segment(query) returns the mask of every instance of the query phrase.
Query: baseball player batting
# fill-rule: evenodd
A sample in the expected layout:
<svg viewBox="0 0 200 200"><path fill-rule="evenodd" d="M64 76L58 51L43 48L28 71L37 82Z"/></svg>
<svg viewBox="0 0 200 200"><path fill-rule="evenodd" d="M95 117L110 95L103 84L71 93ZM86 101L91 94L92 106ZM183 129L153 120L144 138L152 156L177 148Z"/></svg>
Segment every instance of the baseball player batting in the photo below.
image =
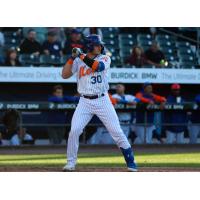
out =
<svg viewBox="0 0 200 200"><path fill-rule="evenodd" d="M110 57L102 54L104 50L103 42L101 40L100 36L92 34L86 38L87 54L82 54L80 49L76 48L72 49L72 56L69 58L62 71L62 77L65 79L69 78L76 73L78 91L81 95L79 102L73 115L71 125L71 129L69 135L67 149L67 164L64 166L63 171L74 171L76 166L78 149L79 147L79 137L82 133L86 125L87 125L94 115L98 116L103 123L122 152L127 165L128 170L133 172L137 171L137 167L134 161L134 157L133 152L129 143L127 139L120 126L119 120L117 116L116 112L109 98L108 91L109 87L108 80L108 71L110 67L111 61Z"/></svg>

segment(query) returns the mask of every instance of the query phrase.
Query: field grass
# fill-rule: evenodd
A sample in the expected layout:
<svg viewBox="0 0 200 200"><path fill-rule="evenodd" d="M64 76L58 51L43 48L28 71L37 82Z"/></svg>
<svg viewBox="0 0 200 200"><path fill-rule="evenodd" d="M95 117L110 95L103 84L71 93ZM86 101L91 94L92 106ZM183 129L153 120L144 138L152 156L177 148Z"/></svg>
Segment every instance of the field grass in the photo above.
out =
<svg viewBox="0 0 200 200"><path fill-rule="evenodd" d="M135 157L139 167L185 167L200 168L200 153L195 152L193 153L152 153L139 153L135 155ZM24 167L62 167L66 163L66 159L65 154L44 154L38 155L35 154L31 155L0 155L0 167L7 167L11 166ZM118 153L79 153L78 166L81 167L106 167L124 167L125 163L123 157Z"/></svg>

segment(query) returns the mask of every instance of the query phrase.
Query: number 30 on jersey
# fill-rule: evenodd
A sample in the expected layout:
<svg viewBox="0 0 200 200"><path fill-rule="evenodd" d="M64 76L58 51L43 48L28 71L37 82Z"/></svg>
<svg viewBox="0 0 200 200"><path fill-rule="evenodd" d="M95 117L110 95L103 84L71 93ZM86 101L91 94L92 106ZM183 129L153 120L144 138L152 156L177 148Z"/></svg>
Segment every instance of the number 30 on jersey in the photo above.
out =
<svg viewBox="0 0 200 200"><path fill-rule="evenodd" d="M102 83L102 79L101 75L96 75L98 76L91 76L91 83L94 84L98 83Z"/></svg>

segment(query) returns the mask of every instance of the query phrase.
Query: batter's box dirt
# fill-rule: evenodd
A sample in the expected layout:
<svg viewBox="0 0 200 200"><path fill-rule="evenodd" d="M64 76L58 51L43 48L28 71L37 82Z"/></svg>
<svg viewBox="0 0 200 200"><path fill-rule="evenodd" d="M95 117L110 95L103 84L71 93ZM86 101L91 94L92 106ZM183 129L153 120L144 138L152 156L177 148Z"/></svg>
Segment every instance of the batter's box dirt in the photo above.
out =
<svg viewBox="0 0 200 200"><path fill-rule="evenodd" d="M44 168L36 167L0 167L0 172L62 172L62 168L54 167L42 167ZM139 168L138 172L200 172L200 169L198 168L184 168L178 167L180 168L170 167L143 167ZM77 167L76 171L74 172L127 172L127 169L125 168L102 168L104 167L98 168L90 168L92 167L87 168Z"/></svg>

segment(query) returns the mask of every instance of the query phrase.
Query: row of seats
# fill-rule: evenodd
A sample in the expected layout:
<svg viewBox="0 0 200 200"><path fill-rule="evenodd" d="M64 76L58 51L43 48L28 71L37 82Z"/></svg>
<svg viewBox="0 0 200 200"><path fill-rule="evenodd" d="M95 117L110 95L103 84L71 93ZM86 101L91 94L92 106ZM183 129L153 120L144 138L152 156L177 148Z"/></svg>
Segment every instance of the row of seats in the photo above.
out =
<svg viewBox="0 0 200 200"><path fill-rule="evenodd" d="M59 57L57 57L53 55L46 55L36 56L28 54L21 54L19 57L19 59L20 63L24 66L55 66L61 66L65 64L67 59L71 56L70 55Z"/></svg>
<svg viewBox="0 0 200 200"><path fill-rule="evenodd" d="M200 56L195 54L195 50L189 42L181 41L177 41L175 37L169 35L163 34L159 34L154 38L149 34L138 34L134 33L120 34L118 28L100 28L103 34L103 38L106 47L112 54L111 61L112 59L112 66L116 66L118 67L124 65L124 61L129 57L132 51L133 46L140 45L144 50L144 51L148 49L152 43L154 39L157 41L161 49L164 53L167 60L173 64L174 63L175 67L178 66L177 63L181 66L188 68L194 68L198 63L198 56ZM42 55L41 57L37 57L28 55L20 55L20 60L23 65L46 65L50 64L55 65L62 65L68 56L61 58L57 58L53 56L46 56ZM20 36L15 33L11 32L4 32L5 38L5 49L12 48L18 48L20 44L21 40ZM1 56L5 52L3 48L0 48L0 52Z"/></svg>
<svg viewBox="0 0 200 200"><path fill-rule="evenodd" d="M109 30L111 31L103 32L104 40L106 44L106 46L111 52L115 59L114 65L120 65L124 64L124 62L130 55L132 51L133 46L137 45L141 46L144 50L145 51L149 48L152 43L153 39L157 41L161 49L165 55L167 60L172 63L177 63L178 62L180 66L184 66L186 68L194 68L198 63L198 57L199 55L196 56L195 48L193 48L191 44L189 42L181 41L177 41L175 37L165 34L160 34L155 36L157 37L153 38L150 34L119 34L115 32L117 31ZM119 59L118 55L120 55Z"/></svg>

